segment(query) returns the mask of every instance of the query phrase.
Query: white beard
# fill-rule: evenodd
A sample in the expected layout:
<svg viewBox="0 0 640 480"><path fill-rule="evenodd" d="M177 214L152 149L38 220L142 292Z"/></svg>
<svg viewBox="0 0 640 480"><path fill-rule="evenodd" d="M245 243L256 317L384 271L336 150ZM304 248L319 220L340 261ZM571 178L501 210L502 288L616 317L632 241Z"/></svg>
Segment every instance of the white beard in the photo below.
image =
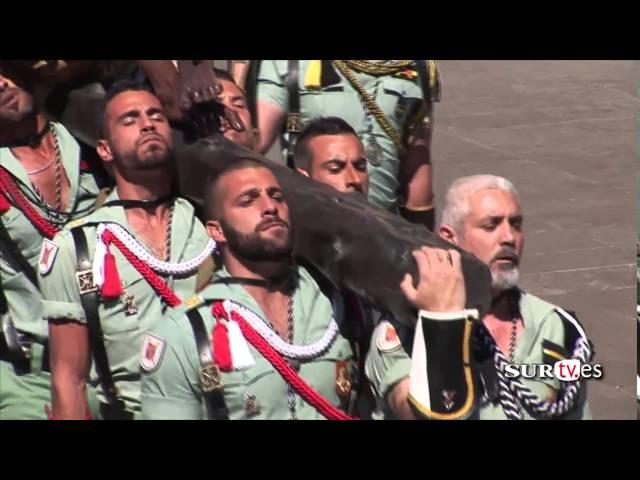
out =
<svg viewBox="0 0 640 480"><path fill-rule="evenodd" d="M494 291L499 292L507 290L516 287L519 281L519 269L515 267L507 270L495 271L491 270L492 280L492 287Z"/></svg>

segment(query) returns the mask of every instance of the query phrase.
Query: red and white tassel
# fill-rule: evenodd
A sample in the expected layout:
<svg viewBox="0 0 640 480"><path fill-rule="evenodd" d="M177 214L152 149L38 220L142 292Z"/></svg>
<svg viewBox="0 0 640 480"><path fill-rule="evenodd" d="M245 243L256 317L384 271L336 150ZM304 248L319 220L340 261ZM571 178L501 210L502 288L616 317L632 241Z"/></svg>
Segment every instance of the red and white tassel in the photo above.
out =
<svg viewBox="0 0 640 480"><path fill-rule="evenodd" d="M255 365L255 361L249 349L249 347L242 333L238 324L234 321L230 321L227 326L232 362L233 366L233 370L242 370L247 369Z"/></svg>
<svg viewBox="0 0 640 480"><path fill-rule="evenodd" d="M227 326L228 322L222 319L217 319L212 334L212 345L214 362L221 371L228 372L232 370L233 366L232 362L230 345Z"/></svg>
<svg viewBox="0 0 640 480"><path fill-rule="evenodd" d="M98 235L92 268L95 285L100 289L101 295L104 299L114 299L120 297L123 292L120 275L119 274L115 257L110 251L109 246L103 239L104 226L101 225L98 229Z"/></svg>
<svg viewBox="0 0 640 480"><path fill-rule="evenodd" d="M241 370L249 368L255 365L255 361L250 352L249 347L239 327L236 322L227 320L228 316L226 311L222 307L221 303L217 302L212 309L213 314L216 319L216 323L212 333L212 345L214 361L220 370L226 372L234 370Z"/></svg>
<svg viewBox="0 0 640 480"><path fill-rule="evenodd" d="M115 258L111 252L109 251L107 246L107 252L104 258L104 282L101 291L101 296L106 299L112 299L120 297L122 295L123 291L122 285Z"/></svg>

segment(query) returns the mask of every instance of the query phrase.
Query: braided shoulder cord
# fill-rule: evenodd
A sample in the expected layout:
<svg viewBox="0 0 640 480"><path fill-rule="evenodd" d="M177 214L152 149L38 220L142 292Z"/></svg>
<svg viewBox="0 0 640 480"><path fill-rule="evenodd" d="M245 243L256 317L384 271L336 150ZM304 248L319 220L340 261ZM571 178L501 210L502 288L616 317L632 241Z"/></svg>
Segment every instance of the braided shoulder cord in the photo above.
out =
<svg viewBox="0 0 640 480"><path fill-rule="evenodd" d="M400 154L404 154L406 149L403 143L400 135L389 121L384 113L380 108L373 98L369 95L345 62L340 60L334 60L333 62L336 67L349 81L359 94L366 107L374 117L385 132L394 143Z"/></svg>
<svg viewBox="0 0 640 480"><path fill-rule="evenodd" d="M543 419L550 419L562 417L571 411L575 405L581 386L581 379L571 382L564 382L558 398L553 402L542 400L536 395L519 380L506 377L505 372L508 361L502 353L491 336L483 326L477 329L485 347L489 348L493 356L499 381L500 403L509 419L522 419L522 413L518 411L518 404L526 409L534 418ZM581 336L576 342L571 358L580 360L581 363L588 363L593 355L588 340Z"/></svg>

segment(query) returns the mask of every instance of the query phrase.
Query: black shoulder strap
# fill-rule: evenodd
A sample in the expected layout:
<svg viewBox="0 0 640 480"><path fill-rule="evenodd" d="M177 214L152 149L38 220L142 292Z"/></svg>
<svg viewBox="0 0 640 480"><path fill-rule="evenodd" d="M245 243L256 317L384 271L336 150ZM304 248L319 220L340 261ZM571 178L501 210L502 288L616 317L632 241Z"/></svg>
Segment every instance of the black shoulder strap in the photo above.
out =
<svg viewBox="0 0 640 480"><path fill-rule="evenodd" d="M1 270L0 272L0 316L5 315L9 310L8 302L3 288L2 285Z"/></svg>
<svg viewBox="0 0 640 480"><path fill-rule="evenodd" d="M12 267L18 271L22 271L30 282L38 289L37 275L35 270L24 256L14 241L10 236L8 231L1 218L0 219L0 254L12 263L13 263Z"/></svg>
<svg viewBox="0 0 640 480"><path fill-rule="evenodd" d="M92 263L89 256L87 241L82 227L77 227L70 230L75 244L77 263L76 278L80 292L82 306L85 313L89 335L90 345L99 378L108 404L121 408L124 412L124 402L118 398L116 389L109 364L98 312L98 291L93 281L92 270Z"/></svg>
<svg viewBox="0 0 640 480"><path fill-rule="evenodd" d="M288 111L286 129L289 135L287 153L287 166L294 169L294 164L293 160L295 147L298 135L301 129L300 105L299 86L299 60L288 60L287 88L288 94Z"/></svg>
<svg viewBox="0 0 640 480"><path fill-rule="evenodd" d="M209 418L216 420L229 420L229 413L224 398L224 393L219 371L213 362L209 340L204 321L197 309L193 308L187 312L187 316L190 322L194 334L199 361L201 366L200 373L201 385L207 408Z"/></svg>

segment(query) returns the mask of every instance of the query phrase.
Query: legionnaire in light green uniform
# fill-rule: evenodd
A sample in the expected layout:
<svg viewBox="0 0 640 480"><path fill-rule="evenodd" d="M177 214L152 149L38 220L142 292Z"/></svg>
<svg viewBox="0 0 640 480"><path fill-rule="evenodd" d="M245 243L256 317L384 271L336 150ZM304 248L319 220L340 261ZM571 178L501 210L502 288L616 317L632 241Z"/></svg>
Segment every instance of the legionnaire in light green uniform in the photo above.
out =
<svg viewBox="0 0 640 480"><path fill-rule="evenodd" d="M517 288L519 262L523 247L522 216L514 187L506 179L485 175L463 178L455 182L448 192L440 232L442 237L468 250L487 264L492 274L493 306L473 331L471 325L477 321L477 311L460 311L464 303L450 304L451 308L435 312L421 310L414 332L388 322L382 322L375 328L366 362L365 371L376 393L381 409L387 418L409 418L422 417L438 419L523 419L544 418L591 419L584 381L562 385L557 378L519 378L518 395L504 385L515 385L507 374L506 364L521 365L553 365L560 360L577 357L584 364L591 359L591 349L583 329L571 314ZM425 268L432 276L435 263L444 259L432 259ZM473 385L472 375L474 371L479 373L479 385ZM456 289L438 288L443 295ZM464 334L450 335L456 329ZM527 395L533 399L528 404Z"/></svg>
<svg viewBox="0 0 640 480"><path fill-rule="evenodd" d="M174 169L170 128L157 98L145 89L124 84L108 95L105 113L106 139L99 142L98 152L104 161L112 164L117 187L99 210L58 234L52 243L56 253L48 269L39 273L44 299L43 316L51 328L54 417L59 418L82 418L84 408L81 390L73 383L74 378L86 375L89 367L89 337L94 360L90 379L98 388L102 417L108 419L133 419L140 411L140 378L138 356L145 332L156 322L162 322L168 307L178 306L181 300L195 295L198 269L211 255L214 246L197 218L190 203L173 195L170 190ZM106 359L100 360L101 344L106 352Z"/></svg>
<svg viewBox="0 0 640 480"><path fill-rule="evenodd" d="M142 395L143 417L147 419L185 419L196 420L209 418L201 383L201 366L192 327L186 314L188 307L172 311L168 321L156 324L149 334L148 344L155 350L148 358L144 348L141 353L141 362L143 369ZM287 383L268 361L252 346L248 348L256 364L247 369L220 373L222 388L229 419L288 419L292 414L288 400ZM351 388L341 387L341 381L346 385L356 376L354 355L350 342L338 333L329 348L317 357L300 363L299 376L332 404L346 409L350 398ZM298 267L299 285L293 296L294 345L313 344L325 336L334 313L330 299L323 294L309 272L302 267ZM251 310L268 326L267 317L250 294L240 285L226 285L213 283L193 299L194 306L203 318L207 332L212 332L216 323L212 313L212 305L215 300L231 300ZM302 420L325 419L320 413L296 394L295 417ZM227 269L217 272L216 280L230 277ZM157 364L153 360L153 354L157 356ZM338 369L341 364L345 370Z"/></svg>
<svg viewBox="0 0 640 480"><path fill-rule="evenodd" d="M173 311L168 322L156 325L146 337L140 359L143 370L142 389L143 418L150 419L300 419L347 418L346 414L355 404L356 361L351 343L343 336L351 319L342 317L341 296L306 268L291 263L292 238L289 232L288 208L275 178L268 169L255 162L242 161L221 173L207 188L207 228L220 247L225 268L218 273L213 283L182 309ZM233 304L244 308L239 319L232 312ZM288 372L278 371L278 361L287 366ZM296 384L296 378L307 385Z"/></svg>
<svg viewBox="0 0 640 480"><path fill-rule="evenodd" d="M335 116L341 117L355 129L365 146L371 185L368 197L372 203L390 211L399 212L410 221L433 227L433 201L430 145L433 102L440 100L440 83L437 68L434 61L377 61L261 60L257 81L258 119L262 140L260 152L267 151L281 132L286 130L283 140L287 156L293 155L293 144L297 135L313 118Z"/></svg>
<svg viewBox="0 0 640 480"><path fill-rule="evenodd" d="M98 311L108 357L120 398L125 402L127 411L136 413L140 411L140 381L138 357L145 332L156 322L162 322L167 311L166 305L141 274L123 255L119 249L112 247L124 292L117 301L105 301L100 303ZM144 240L134 233L127 219L124 208L120 206L109 206L110 202L118 200L117 190L109 195L104 206L82 221L72 224L52 241L59 248L51 271L41 277L42 289L45 300L43 304L44 318L49 321L68 319L86 323L86 316L82 306L78 285L75 280L76 264L75 246L69 228L81 227L87 239L90 258L94 257L98 226L116 223L128 231L140 245L145 246ZM181 263L196 257L206 249L209 238L199 220L195 217L192 205L183 199L177 198L173 207L171 230L170 262ZM163 278L180 299L190 298L196 291L197 270L185 278L173 276ZM97 386L98 399L102 402L106 401L94 367L91 373L91 382Z"/></svg>
<svg viewBox="0 0 640 480"><path fill-rule="evenodd" d="M1 225L0 272L2 292L8 302L8 315L3 315L0 336L0 419L46 419L45 405L50 404L50 378L48 356L48 327L42 320L41 294L38 288L36 275L45 234L33 224L39 220L59 229L67 222L84 216L94 211L98 190L96 180L83 161L79 144L60 123L49 123L43 114L26 106L34 102L30 94L0 72L0 145L12 145L0 147L0 200L3 205L0 219ZM46 193L48 182L59 192L52 202L47 202L35 185L39 185ZM32 120L34 129L40 129L40 136L23 128ZM24 137L33 135L33 143L27 143ZM50 158L40 161L43 154L50 154ZM17 101L21 107L10 108Z"/></svg>

